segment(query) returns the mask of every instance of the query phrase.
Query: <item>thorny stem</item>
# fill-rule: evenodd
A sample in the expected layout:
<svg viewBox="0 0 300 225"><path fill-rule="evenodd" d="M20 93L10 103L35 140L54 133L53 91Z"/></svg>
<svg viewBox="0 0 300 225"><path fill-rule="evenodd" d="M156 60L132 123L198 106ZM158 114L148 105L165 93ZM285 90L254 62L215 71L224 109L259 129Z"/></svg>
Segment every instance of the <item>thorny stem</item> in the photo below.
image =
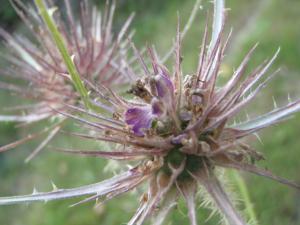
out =
<svg viewBox="0 0 300 225"><path fill-rule="evenodd" d="M82 100L83 100L86 107L89 108L90 104L88 100L88 92L85 87L75 66L68 51L61 35L57 28L57 27L51 16L49 12L49 9L47 9L43 0L34 0L40 14L49 30L54 41L63 59L68 71L70 75L76 90L80 93Z"/></svg>
<svg viewBox="0 0 300 225"><path fill-rule="evenodd" d="M230 171L229 175L232 180L235 181L236 184L239 190L241 198L243 199L243 203L245 207L245 211L249 220L250 220L250 223L254 225L258 225L258 222L256 214L252 203L250 197L249 192L247 188L246 184L244 180L237 171Z"/></svg>

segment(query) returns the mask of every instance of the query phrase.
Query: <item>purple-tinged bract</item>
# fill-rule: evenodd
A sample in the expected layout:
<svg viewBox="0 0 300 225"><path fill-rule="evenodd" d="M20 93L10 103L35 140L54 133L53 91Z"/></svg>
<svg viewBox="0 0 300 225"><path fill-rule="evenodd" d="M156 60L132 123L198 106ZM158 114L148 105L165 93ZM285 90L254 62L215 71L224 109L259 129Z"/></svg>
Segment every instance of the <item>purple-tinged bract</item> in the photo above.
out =
<svg viewBox="0 0 300 225"><path fill-rule="evenodd" d="M50 32L37 11L33 6L28 6L19 0L13 0L12 5L34 37L34 42L22 35L11 35L0 27L0 35L4 40L7 47L1 57L4 62L0 69L1 75L4 79L0 83L0 88L8 90L24 100L24 103L11 107L6 108L12 112L10 114L0 115L0 121L16 122L28 124L39 121L60 116L56 111L66 111L66 105L78 105L80 101L80 96L73 87L72 80L62 57L53 40ZM110 88L127 84L130 80L131 64L135 62L127 54L129 39L134 34L127 32L133 18L133 14L126 20L118 33L113 33L113 21L115 10L115 4L106 3L106 8L102 14L96 7L92 7L85 1L81 1L78 18L73 12L70 0L65 0L66 18L63 19L59 12L51 5L49 10L62 36L66 46L84 83L89 82L93 84L102 85ZM58 132L61 122L46 131L47 137L27 160L29 160L49 142L56 135L50 131ZM0 152L5 151L29 139L25 138L21 141L17 141L14 145L10 145L0 148ZM19 79L18 85L9 79Z"/></svg>

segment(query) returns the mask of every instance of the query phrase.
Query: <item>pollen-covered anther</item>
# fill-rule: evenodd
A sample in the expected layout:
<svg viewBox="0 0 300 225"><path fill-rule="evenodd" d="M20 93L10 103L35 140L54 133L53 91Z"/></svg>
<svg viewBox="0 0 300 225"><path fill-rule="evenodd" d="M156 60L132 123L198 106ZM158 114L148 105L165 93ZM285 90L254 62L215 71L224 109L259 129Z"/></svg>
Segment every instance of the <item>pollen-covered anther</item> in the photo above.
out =
<svg viewBox="0 0 300 225"><path fill-rule="evenodd" d="M192 88L194 83L195 83L196 79L195 75L187 75L184 77L183 86L184 84L184 89Z"/></svg>
<svg viewBox="0 0 300 225"><path fill-rule="evenodd" d="M156 157L152 160L148 160L141 165L139 166L139 170L144 174L146 175L152 173L154 171L159 169L163 164L163 160L161 158L157 157Z"/></svg>
<svg viewBox="0 0 300 225"><path fill-rule="evenodd" d="M199 154L203 153L205 154L211 152L211 148L209 144L208 143L203 141L199 141L198 144L198 152Z"/></svg>
<svg viewBox="0 0 300 225"><path fill-rule="evenodd" d="M131 88L128 92L142 99L146 102L148 103L151 102L152 96L149 91L145 86L145 82L140 79L136 81L136 82Z"/></svg>
<svg viewBox="0 0 300 225"><path fill-rule="evenodd" d="M112 115L113 119L118 120L120 120L121 116L120 113L116 112L115 111Z"/></svg>
<svg viewBox="0 0 300 225"><path fill-rule="evenodd" d="M181 140L181 144L183 145L179 150L184 153L189 154L190 154L194 155L198 153L198 142L197 138L193 135L190 136L192 137L184 138Z"/></svg>
<svg viewBox="0 0 300 225"><path fill-rule="evenodd" d="M189 139L186 138L182 138L181 141L182 146L183 145L187 145L189 143Z"/></svg>
<svg viewBox="0 0 300 225"><path fill-rule="evenodd" d="M203 110L203 108L202 104L197 104L193 106L193 112L195 115L195 116L199 117L198 116L202 114Z"/></svg>

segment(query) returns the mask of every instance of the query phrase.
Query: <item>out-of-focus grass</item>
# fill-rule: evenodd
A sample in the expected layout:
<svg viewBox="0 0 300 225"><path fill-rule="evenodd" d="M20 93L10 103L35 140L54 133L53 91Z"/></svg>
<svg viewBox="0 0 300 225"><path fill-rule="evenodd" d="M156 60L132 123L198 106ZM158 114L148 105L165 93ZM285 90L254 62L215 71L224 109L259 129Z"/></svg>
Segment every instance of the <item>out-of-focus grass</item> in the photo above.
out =
<svg viewBox="0 0 300 225"><path fill-rule="evenodd" d="M279 0L257 0L251 1L227 0L227 7L231 8L228 18L229 29L232 24L234 30L233 41L230 46L223 75L225 80L232 69L236 67L248 49L259 40L260 44L251 63L252 68L262 60L271 56L280 45L281 53L273 68L281 66L282 71L264 91L254 103L249 108L249 114L253 116L272 109L273 105L272 95L274 95L279 105L287 102L287 92L293 98L300 97L299 85L300 81L300 66L299 62L300 54L300 2L296 0L283 1ZM0 195L30 193L34 184L41 191L51 190L50 179L60 187L72 187L99 181L113 174L103 170L106 164L104 160L92 158L79 158L48 151L43 152L29 164L25 165L23 161L34 145L30 143L10 152L0 155ZM0 214L0 224L21 225L62 225L99 224L104 225L125 224L133 213L138 203L137 195L127 194L104 205L97 209L93 209L93 202L72 208L67 207L75 201L73 200L34 204L27 206L11 206L1 207ZM119 23L133 10L137 12L137 16L133 25L137 31L135 39L140 46L146 43L155 44L160 53L164 52L170 47L176 31L177 11L179 9L183 25L188 17L194 1L169 0L165 1L154 0L146 1L123 0L119 2L117 23ZM283 225L281 224L295 225L300 224L300 199L299 192L263 178L244 174L260 224ZM259 164L271 169L277 174L296 181L300 182L299 170L300 142L299 136L300 114L290 120L260 133L264 144L260 144L255 138L248 140L265 154L267 160ZM184 42L184 69L187 74L195 71L203 27L208 1L203 1L204 7ZM0 145L7 143L20 137L26 133L28 129L18 130L11 124L0 124ZM172 224L177 225L188 224L184 203L179 205L172 215ZM61 137L51 144L56 145L77 146L82 144L80 140L75 141L67 137ZM198 208L199 224L216 224L217 217L203 223L209 212ZM1 92L0 99L1 105L5 105L9 98ZM98 144L91 144L90 149L98 148Z"/></svg>

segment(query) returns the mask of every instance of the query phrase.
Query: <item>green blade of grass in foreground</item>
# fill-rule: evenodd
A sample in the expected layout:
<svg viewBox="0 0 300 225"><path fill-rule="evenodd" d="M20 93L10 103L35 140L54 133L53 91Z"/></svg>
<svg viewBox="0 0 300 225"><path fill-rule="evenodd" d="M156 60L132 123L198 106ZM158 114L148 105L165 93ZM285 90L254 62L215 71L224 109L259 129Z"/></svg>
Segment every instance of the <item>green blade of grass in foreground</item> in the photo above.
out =
<svg viewBox="0 0 300 225"><path fill-rule="evenodd" d="M82 99L86 107L89 108L90 105L88 99L88 92L84 85L69 53L67 49L63 39L54 22L49 12L49 9L47 9L43 0L34 0L37 7L41 16L49 30L56 45L62 57L73 82L75 89L79 92Z"/></svg>

